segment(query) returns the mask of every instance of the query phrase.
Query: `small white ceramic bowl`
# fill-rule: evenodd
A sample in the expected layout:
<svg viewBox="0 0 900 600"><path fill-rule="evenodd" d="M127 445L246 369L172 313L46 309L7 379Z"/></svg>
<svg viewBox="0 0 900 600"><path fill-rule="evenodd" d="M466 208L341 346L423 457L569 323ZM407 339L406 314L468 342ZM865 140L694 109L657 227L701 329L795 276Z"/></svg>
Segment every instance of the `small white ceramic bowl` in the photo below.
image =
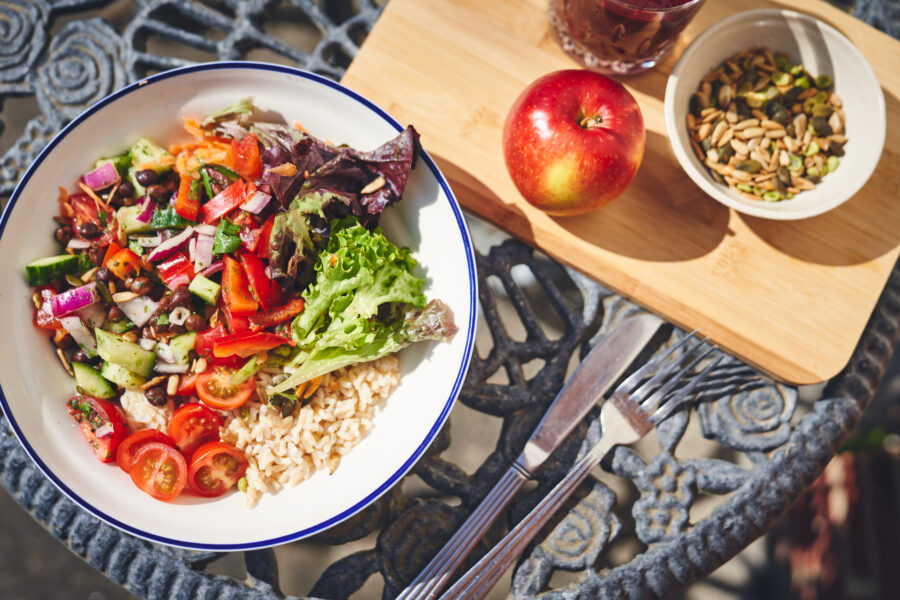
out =
<svg viewBox="0 0 900 600"><path fill-rule="evenodd" d="M683 53L668 80L664 102L665 120L672 148L679 162L692 180L713 198L742 213L771 219L788 220L808 218L833 209L848 199L864 185L876 167L884 145L886 130L885 103L880 85L871 67L856 47L834 28L810 16L793 11L765 9L739 13L714 25L697 37ZM690 97L698 88L703 77L729 56L755 45L786 53L792 62L801 63L814 75L827 74L833 77L836 92L842 100L847 119L846 134L849 139L838 170L826 175L814 190L805 191L788 200L777 202L753 201L713 179L691 148L685 120Z"/></svg>
<svg viewBox="0 0 900 600"><path fill-rule="evenodd" d="M46 335L32 326L32 292L24 279L24 266L32 260L60 252L53 238L58 185L71 189L97 157L115 155L144 135L164 145L189 139L182 126L182 116L202 117L249 95L259 109L281 114L288 123L295 120L319 137L367 151L398 135L401 125L365 98L318 75L283 66L243 62L191 66L150 77L112 94L78 117L47 146L19 184L0 220L0 281L5 282L0 299L0 327L4 340L0 347L0 403L20 441L41 470L71 499L98 517L134 535L170 545L207 550L244 550L277 545L317 533L360 511L399 481L429 446L444 423L463 382L473 347L477 296L474 257L463 216L442 174L424 151L410 178L402 200L385 211L381 224L389 238L412 249L426 280L426 295L444 300L453 310L459 331L452 343L424 342L401 351L402 383L376 415L374 429L345 457L332 475L321 471L297 486L263 497L255 509L246 508L244 495L235 491L215 500L183 495L168 505L141 492L117 466L100 464L65 409L65 401L75 393L74 382L63 370Z"/></svg>

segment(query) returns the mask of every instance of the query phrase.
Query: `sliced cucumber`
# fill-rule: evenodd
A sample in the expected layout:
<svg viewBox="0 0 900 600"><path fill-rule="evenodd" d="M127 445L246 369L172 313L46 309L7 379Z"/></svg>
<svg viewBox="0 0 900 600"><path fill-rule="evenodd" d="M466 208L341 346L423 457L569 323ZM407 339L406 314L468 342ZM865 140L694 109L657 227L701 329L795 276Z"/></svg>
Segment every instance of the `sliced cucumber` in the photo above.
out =
<svg viewBox="0 0 900 600"><path fill-rule="evenodd" d="M151 226L149 222L145 223L136 219L143 210L141 204L137 204L132 206L126 206L117 210L117 219L123 231L127 234L151 231Z"/></svg>
<svg viewBox="0 0 900 600"><path fill-rule="evenodd" d="M138 344L126 341L117 335L101 329L96 329L95 334L97 338L98 354L105 361L117 364L138 375L145 377L151 373L156 360L156 355L141 348Z"/></svg>
<svg viewBox="0 0 900 600"><path fill-rule="evenodd" d="M195 341L198 334L191 332L173 337L168 343L177 364L187 364L190 351L194 349Z"/></svg>
<svg viewBox="0 0 900 600"><path fill-rule="evenodd" d="M162 173L171 169L173 162L173 158L171 154L161 147L146 138L141 138L135 143L130 152L132 160L132 164L136 167L142 165L150 163L154 163L152 167L158 173Z"/></svg>
<svg viewBox="0 0 900 600"><path fill-rule="evenodd" d="M135 324L130 321L126 319L127 320L115 321L111 321L106 323L108 330L114 333L121 334L135 328Z"/></svg>
<svg viewBox="0 0 900 600"><path fill-rule="evenodd" d="M115 397L117 394L115 387L106 379L101 374L98 370L87 364L78 362L71 363L77 385L85 395L106 399Z"/></svg>
<svg viewBox="0 0 900 600"><path fill-rule="evenodd" d="M130 371L124 367L111 362L104 362L101 367L100 372L101 376L121 387L129 389L137 389L146 382L146 378Z"/></svg>
<svg viewBox="0 0 900 600"><path fill-rule="evenodd" d="M102 158L95 161L94 166L95 169L107 163L112 163L120 175L124 175L132 164L132 160L130 152L126 152L126 153L115 157L107 158Z"/></svg>
<svg viewBox="0 0 900 600"><path fill-rule="evenodd" d="M62 255L38 259L26 265L26 273L29 285L34 286L46 285L69 274L75 274L79 267L79 258L73 255L64 254Z"/></svg>
<svg viewBox="0 0 900 600"><path fill-rule="evenodd" d="M134 166L130 166L127 172L127 178L131 183L135 191L135 195L139 198L143 197L146 193L146 188L137 181L136 174L138 169Z"/></svg>
<svg viewBox="0 0 900 600"><path fill-rule="evenodd" d="M202 275L197 274L188 286L188 290L208 303L215 306L220 292L221 286Z"/></svg>

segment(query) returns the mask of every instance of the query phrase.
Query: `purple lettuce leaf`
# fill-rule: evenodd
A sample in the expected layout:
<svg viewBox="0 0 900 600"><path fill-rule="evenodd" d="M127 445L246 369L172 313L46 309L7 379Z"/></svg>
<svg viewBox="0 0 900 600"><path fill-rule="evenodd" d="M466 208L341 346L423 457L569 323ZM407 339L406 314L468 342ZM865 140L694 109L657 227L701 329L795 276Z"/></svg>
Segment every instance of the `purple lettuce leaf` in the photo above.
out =
<svg viewBox="0 0 900 600"><path fill-rule="evenodd" d="M317 170L338 154L338 150L334 149L325 142L287 125L268 123L253 123L251 130L257 135L261 148L261 157L265 171L260 181L269 185L277 200L286 208L296 195L305 180L305 173L311 173ZM267 171L286 163L292 163L298 171L293 175L287 176L275 174Z"/></svg>

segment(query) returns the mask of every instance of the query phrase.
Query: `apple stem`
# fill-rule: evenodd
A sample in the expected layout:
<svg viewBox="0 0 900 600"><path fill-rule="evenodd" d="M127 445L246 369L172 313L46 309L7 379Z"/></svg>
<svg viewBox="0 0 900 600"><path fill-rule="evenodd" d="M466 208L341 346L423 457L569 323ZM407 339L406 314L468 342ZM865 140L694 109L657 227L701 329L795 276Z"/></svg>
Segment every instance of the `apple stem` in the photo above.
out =
<svg viewBox="0 0 900 600"><path fill-rule="evenodd" d="M582 128L588 129L600 127L603 123L603 117L600 115L595 115L591 116L584 116L581 120L579 124Z"/></svg>

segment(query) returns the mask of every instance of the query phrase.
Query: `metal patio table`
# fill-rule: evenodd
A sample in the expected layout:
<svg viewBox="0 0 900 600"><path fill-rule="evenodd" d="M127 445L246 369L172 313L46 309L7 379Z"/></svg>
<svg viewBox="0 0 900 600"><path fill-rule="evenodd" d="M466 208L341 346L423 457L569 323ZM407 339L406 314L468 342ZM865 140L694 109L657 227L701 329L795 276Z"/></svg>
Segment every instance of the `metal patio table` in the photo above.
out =
<svg viewBox="0 0 900 600"><path fill-rule="evenodd" d="M711 572L767 530L820 473L853 428L872 397L900 334L900 270L896 266L849 364L807 408L798 404L798 389L776 383L737 360L726 358L704 390L695 410L702 435L718 444L717 458L674 456L691 416L684 411L658 428L659 453L648 461L631 448L619 448L603 468L631 482L633 492L619 497L599 478L586 482L517 565L511 583L515 598L651 598L669 595ZM400 484L358 515L316 537L319 542L340 546L377 533L372 547L352 553L326 568L308 594L317 598L345 598L360 588L372 574L383 577L383 598L395 597L459 525L511 462L562 383L574 355L583 355L598 336L642 309L574 271L566 269L520 243L508 239L477 255L482 322L490 334L491 346L476 353L459 401L472 409L503 420L493 448L471 476L444 457L453 442L449 423L408 477L418 476L429 490L408 495ZM371 0L316 3L312 0L135 0L133 6L121 0L0 0L0 97L23 97L39 109L0 163L0 193L4 201L37 153L67 121L107 94L144 75L200 60L270 57L338 79L382 10ZM281 598L275 554L271 549L242 553L248 575L242 582L206 569L221 554L179 550L136 539L83 512L35 468L0 415L0 482L30 515L91 566L139 596L156 599ZM562 477L568 466L598 440L597 410L554 453L506 515L506 525L515 524ZM894 0L858 0L854 14L897 37L900 32L900 5ZM307 53L270 34L268 25L288 26L292 18L303 22L321 38ZM691 507L702 497L718 496L718 506L700 519L692 518ZM552 590L549 579L558 571L570 571L569 583ZM116 24L86 13L109 8ZM518 318L512 326L501 318L503 304ZM169 41L178 43L178 55L163 53ZM536 293L549 308L533 310ZM620 547L615 561L610 560L613 545ZM545 330L549 313L553 332ZM486 551L480 545L472 560ZM184 48L198 56L185 58Z"/></svg>

